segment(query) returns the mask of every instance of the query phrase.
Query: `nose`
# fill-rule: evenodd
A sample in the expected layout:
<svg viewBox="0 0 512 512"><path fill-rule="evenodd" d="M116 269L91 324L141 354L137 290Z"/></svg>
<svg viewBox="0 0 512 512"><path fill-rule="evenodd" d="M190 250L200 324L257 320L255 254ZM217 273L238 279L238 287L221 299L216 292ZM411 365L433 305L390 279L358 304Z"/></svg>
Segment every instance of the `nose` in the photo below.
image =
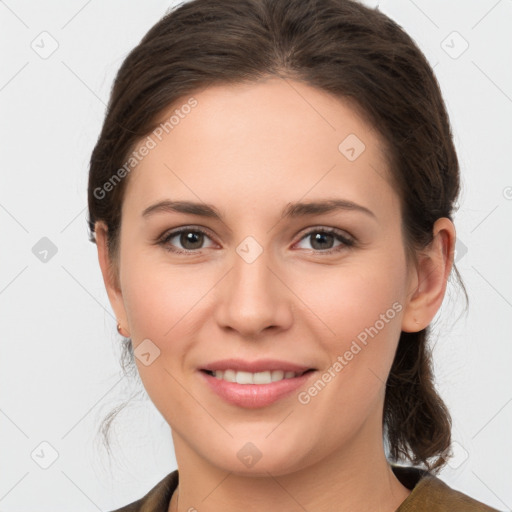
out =
<svg viewBox="0 0 512 512"><path fill-rule="evenodd" d="M288 329L291 325L293 320L292 311L292 300L293 296L286 284L286 279L278 264L269 255L265 250L253 261L245 258L236 252L234 254L232 267L220 284L218 291L217 306L215 312L216 321L222 329L236 331L241 337L255 339L267 333L271 330L277 332Z"/></svg>

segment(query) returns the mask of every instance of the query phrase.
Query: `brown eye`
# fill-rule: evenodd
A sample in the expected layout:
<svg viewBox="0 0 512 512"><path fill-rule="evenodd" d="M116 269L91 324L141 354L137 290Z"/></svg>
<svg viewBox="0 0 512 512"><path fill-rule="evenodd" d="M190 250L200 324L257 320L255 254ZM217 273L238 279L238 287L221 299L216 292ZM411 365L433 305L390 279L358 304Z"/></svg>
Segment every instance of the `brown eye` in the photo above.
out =
<svg viewBox="0 0 512 512"><path fill-rule="evenodd" d="M354 245L354 240L346 236L337 230L335 229L327 229L324 228L320 229L315 229L311 230L302 237L301 242L308 239L312 249L316 252L329 254L330 253L337 252ZM338 242L338 245L332 245ZM307 246L305 249L309 249Z"/></svg>
<svg viewBox="0 0 512 512"><path fill-rule="evenodd" d="M197 252L201 249L205 248L203 245L206 237L207 239L211 238L202 230L195 228L196 229L188 228L181 228L181 229L173 231L166 235L159 243L161 245L171 252L180 253Z"/></svg>

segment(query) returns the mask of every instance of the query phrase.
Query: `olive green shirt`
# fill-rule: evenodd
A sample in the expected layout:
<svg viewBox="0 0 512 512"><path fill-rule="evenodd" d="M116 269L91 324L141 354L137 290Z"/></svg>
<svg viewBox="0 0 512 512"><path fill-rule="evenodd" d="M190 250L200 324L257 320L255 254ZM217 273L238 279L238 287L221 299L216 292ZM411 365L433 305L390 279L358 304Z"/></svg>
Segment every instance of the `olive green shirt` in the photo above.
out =
<svg viewBox="0 0 512 512"><path fill-rule="evenodd" d="M393 472L402 484L407 488L412 491L395 512L498 512L497 510L477 501L462 493L452 489L442 481L433 475L419 468L395 466L391 465ZM178 484L178 470L175 470L165 477L142 498L113 512L168 512L171 497Z"/></svg>

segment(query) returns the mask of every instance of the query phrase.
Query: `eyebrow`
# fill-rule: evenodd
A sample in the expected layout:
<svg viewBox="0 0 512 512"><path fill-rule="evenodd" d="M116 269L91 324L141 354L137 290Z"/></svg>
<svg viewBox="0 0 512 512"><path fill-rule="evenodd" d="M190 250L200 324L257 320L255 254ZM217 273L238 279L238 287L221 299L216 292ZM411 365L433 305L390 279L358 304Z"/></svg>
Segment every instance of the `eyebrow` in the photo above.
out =
<svg viewBox="0 0 512 512"><path fill-rule="evenodd" d="M316 201L288 203L283 210L281 216L283 218L296 218L311 215L318 215L340 211L356 211L361 212L376 219L375 214L367 208L352 201L339 198ZM158 212L171 212L191 214L223 221L222 215L213 205L188 201L179 201L163 200L148 207L143 211L142 216L147 217Z"/></svg>

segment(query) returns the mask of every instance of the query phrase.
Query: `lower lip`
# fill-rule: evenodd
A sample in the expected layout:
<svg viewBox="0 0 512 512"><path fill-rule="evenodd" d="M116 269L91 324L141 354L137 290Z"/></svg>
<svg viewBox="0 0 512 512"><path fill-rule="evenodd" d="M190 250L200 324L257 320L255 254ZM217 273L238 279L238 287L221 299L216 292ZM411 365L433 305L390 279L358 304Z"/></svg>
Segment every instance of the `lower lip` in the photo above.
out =
<svg viewBox="0 0 512 512"><path fill-rule="evenodd" d="M250 409L254 409L267 406L289 395L300 387L305 385L308 379L317 372L310 371L298 377L289 378L267 384L241 384L229 382L225 380L217 378L201 370L200 373L212 390L226 401L234 405Z"/></svg>

